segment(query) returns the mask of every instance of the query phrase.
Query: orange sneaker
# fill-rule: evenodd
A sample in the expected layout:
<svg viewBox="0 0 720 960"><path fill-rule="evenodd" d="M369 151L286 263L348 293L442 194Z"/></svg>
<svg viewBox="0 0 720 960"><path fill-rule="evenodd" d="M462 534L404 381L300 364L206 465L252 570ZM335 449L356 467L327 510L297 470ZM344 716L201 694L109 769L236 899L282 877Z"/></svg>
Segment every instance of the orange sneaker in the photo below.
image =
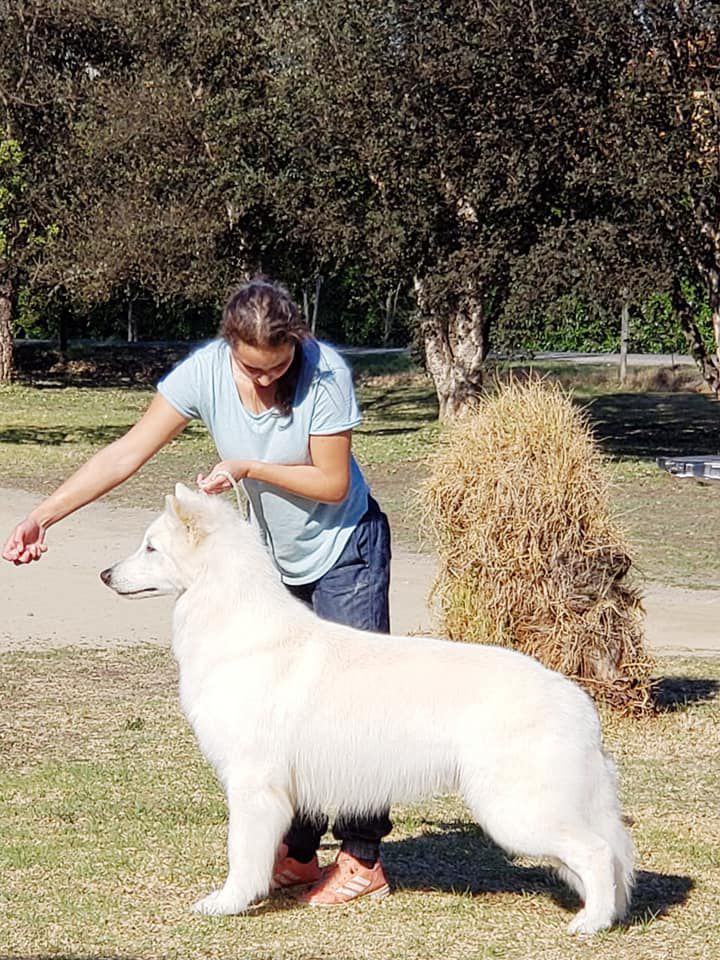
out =
<svg viewBox="0 0 720 960"><path fill-rule="evenodd" d="M287 855L288 847L283 843L279 849L273 872L273 877L271 885L271 890L287 889L316 883L323 876L316 856L307 863L300 862Z"/></svg>
<svg viewBox="0 0 720 960"><path fill-rule="evenodd" d="M334 863L323 870L322 879L298 897L298 902L311 906L331 906L344 904L365 896L378 900L384 898L389 892L389 886L379 859L372 868L367 867L350 854L341 850Z"/></svg>

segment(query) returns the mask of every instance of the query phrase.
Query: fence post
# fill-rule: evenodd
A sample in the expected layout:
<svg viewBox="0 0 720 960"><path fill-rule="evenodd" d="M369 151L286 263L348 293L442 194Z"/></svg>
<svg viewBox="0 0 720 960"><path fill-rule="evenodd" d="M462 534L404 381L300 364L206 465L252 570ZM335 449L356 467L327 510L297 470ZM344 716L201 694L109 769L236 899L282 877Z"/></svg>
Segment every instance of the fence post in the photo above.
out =
<svg viewBox="0 0 720 960"><path fill-rule="evenodd" d="M626 295L622 304L621 316L620 356L620 384L625 385L627 377L627 359L629 335L629 302Z"/></svg>

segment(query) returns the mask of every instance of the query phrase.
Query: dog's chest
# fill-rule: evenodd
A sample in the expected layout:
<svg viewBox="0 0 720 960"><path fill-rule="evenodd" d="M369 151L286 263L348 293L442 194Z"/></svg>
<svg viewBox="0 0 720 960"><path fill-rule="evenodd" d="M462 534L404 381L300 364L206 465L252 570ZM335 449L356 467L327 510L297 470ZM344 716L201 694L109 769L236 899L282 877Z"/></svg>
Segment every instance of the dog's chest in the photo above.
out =
<svg viewBox="0 0 720 960"><path fill-rule="evenodd" d="M267 685L251 670L243 670L239 664L214 665L210 669L206 663L180 663L179 691L182 710L193 730L201 749L210 762L218 769L223 767L231 754L246 751L262 741L268 728L269 699L265 694Z"/></svg>

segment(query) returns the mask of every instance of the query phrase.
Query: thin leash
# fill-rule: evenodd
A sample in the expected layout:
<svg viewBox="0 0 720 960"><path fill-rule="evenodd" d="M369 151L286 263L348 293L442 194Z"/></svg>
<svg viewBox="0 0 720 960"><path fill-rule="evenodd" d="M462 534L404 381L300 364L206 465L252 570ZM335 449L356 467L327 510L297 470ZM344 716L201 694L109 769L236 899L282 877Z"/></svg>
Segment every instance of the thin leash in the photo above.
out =
<svg viewBox="0 0 720 960"><path fill-rule="evenodd" d="M228 470L219 470L216 475L222 476L228 480L234 491L238 510L248 521L249 517L249 503L246 497L242 491L240 485Z"/></svg>

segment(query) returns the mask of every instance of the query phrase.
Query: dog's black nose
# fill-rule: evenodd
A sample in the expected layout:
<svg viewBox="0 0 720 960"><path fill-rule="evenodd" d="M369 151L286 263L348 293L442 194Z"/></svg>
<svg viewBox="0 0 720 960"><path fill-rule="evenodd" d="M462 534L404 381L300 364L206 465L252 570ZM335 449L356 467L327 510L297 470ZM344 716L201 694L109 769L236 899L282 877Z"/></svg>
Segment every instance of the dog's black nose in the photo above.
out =
<svg viewBox="0 0 720 960"><path fill-rule="evenodd" d="M100 577L104 584L109 586L112 572L112 568L108 568L99 573Z"/></svg>

